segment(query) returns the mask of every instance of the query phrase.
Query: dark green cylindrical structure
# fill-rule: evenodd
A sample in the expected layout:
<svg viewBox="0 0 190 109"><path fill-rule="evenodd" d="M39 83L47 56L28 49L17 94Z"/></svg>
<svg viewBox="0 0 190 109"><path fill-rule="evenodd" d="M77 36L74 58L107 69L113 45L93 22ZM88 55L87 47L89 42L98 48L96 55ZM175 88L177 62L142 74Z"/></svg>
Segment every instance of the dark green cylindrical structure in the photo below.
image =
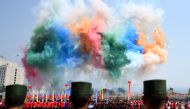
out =
<svg viewBox="0 0 190 109"><path fill-rule="evenodd" d="M5 102L5 105L8 107L20 106L24 104L24 101L26 97L27 93L27 87L24 85L20 85L16 84L14 85L10 85L6 86Z"/></svg>
<svg viewBox="0 0 190 109"><path fill-rule="evenodd" d="M71 96L82 97L87 96L91 96L92 94L92 84L88 82L72 82L71 87Z"/></svg>
<svg viewBox="0 0 190 109"><path fill-rule="evenodd" d="M166 96L166 80L161 80L158 79L154 80L150 80L144 81L144 96L147 97L158 97L165 98Z"/></svg>

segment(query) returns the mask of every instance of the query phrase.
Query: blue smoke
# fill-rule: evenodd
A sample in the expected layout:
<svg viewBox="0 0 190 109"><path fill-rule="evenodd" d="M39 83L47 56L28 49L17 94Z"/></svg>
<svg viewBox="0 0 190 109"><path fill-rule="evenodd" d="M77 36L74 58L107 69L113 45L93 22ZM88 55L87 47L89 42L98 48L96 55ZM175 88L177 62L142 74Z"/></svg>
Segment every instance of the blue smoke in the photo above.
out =
<svg viewBox="0 0 190 109"><path fill-rule="evenodd" d="M55 64L60 65L62 65L66 67L75 67L81 65L85 60L86 55L81 54L79 50L75 45L77 45L77 41L76 37L72 36L72 35L69 30L64 27L61 25L57 23L53 23L50 28L53 32L58 42L58 49L57 54L55 60Z"/></svg>
<svg viewBox="0 0 190 109"><path fill-rule="evenodd" d="M138 35L135 33L137 32L136 29L132 24L133 23L127 23L126 28L125 26L124 31L125 31L122 38L122 41L125 46L127 50L128 52L128 50L133 52L137 52L144 53L144 48L138 45L137 46Z"/></svg>

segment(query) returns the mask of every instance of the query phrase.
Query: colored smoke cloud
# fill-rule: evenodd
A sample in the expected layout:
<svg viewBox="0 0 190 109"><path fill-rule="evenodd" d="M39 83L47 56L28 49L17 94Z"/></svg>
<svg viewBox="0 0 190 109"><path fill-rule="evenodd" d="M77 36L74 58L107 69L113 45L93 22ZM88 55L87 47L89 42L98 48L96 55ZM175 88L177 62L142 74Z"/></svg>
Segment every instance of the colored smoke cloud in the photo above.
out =
<svg viewBox="0 0 190 109"><path fill-rule="evenodd" d="M165 44L164 33L161 28L161 24L163 12L161 9L157 8L150 4L139 4L128 2L120 4L118 3L115 7L101 0L43 0L38 8L38 23L34 31L22 61L29 83L35 86L39 86L38 81L44 85L52 86L52 81L58 81L54 86L59 86L68 81L78 81L76 80L88 81L94 83L96 88L103 87L116 87L119 83L121 87L126 87L127 80L135 78L138 74L145 74L157 66L166 62L167 56L167 52ZM112 86L108 86L111 82ZM95 84L98 82L101 84Z"/></svg>

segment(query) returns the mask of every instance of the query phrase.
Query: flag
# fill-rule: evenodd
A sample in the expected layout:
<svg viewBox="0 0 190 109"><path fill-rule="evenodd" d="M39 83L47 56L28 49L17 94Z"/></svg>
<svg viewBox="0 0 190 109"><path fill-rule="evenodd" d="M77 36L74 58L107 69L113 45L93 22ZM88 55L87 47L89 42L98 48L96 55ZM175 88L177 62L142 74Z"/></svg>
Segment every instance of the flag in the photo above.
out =
<svg viewBox="0 0 190 109"><path fill-rule="evenodd" d="M102 87L101 94L101 98L103 101L104 97L104 90L103 92L104 89Z"/></svg>
<svg viewBox="0 0 190 109"><path fill-rule="evenodd" d="M98 91L96 91L96 97L95 102L97 105L98 99Z"/></svg>

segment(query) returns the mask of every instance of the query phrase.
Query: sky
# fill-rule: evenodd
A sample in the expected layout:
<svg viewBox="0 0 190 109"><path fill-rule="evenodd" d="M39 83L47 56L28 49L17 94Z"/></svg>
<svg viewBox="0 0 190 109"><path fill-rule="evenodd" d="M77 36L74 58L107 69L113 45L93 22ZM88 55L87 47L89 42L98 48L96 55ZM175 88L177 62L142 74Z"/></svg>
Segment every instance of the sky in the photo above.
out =
<svg viewBox="0 0 190 109"><path fill-rule="evenodd" d="M166 35L168 47L168 54L169 52L168 61L164 65L160 66L159 70L144 79L151 79L155 78L160 79L167 79L167 87L172 87L178 91L187 92L188 88L190 88L190 63L189 65L190 60L189 56L190 56L190 27L189 29L190 23L190 11L189 13L190 8L189 3L190 5L190 0L134 0L137 2L149 2L154 4L158 7L162 8L165 12L162 24ZM4 56L7 59L21 64L22 51L29 41L33 30L35 28L37 16L35 13L35 7L39 5L40 0L1 0L0 3L0 56Z"/></svg>

